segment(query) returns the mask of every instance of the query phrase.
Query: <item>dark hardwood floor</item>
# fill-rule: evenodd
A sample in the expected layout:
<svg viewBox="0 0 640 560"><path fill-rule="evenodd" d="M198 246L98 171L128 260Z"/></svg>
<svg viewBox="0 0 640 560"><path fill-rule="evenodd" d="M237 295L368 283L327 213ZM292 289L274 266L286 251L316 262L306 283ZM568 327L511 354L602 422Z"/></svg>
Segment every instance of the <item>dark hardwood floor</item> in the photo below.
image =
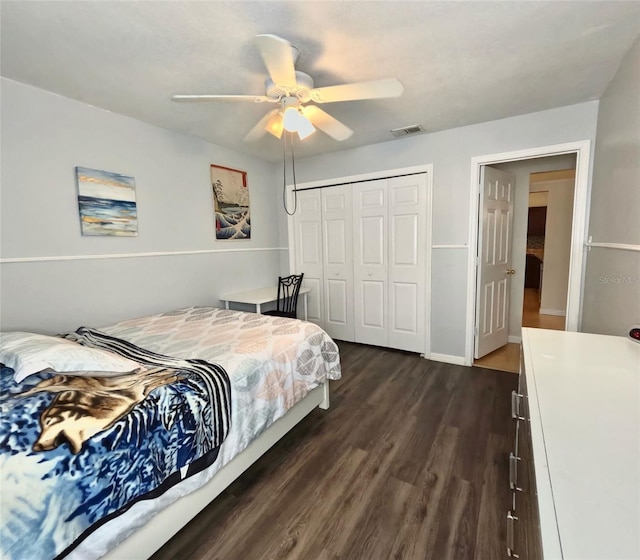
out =
<svg viewBox="0 0 640 560"><path fill-rule="evenodd" d="M506 557L505 514L509 506L508 453L512 449L513 427L510 418L510 392L517 387L516 374L450 365L420 359L418 355L340 342L344 378L331 384L331 408L327 411L316 409L158 552L152 560L283 560L467 559L492 560Z"/></svg>

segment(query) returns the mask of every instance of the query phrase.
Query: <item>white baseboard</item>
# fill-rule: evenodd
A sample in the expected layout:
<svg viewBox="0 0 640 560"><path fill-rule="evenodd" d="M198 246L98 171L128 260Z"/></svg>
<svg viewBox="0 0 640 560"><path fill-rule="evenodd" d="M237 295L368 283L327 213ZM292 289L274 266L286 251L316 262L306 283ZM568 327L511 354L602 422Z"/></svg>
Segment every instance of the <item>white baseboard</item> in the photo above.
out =
<svg viewBox="0 0 640 560"><path fill-rule="evenodd" d="M424 357L430 360L458 365L466 365L464 357L436 353L432 353Z"/></svg>
<svg viewBox="0 0 640 560"><path fill-rule="evenodd" d="M522 342L522 337L520 336L513 336L509 335L508 338L508 342L511 343L518 343L518 344Z"/></svg>
<svg viewBox="0 0 640 560"><path fill-rule="evenodd" d="M552 309L540 308L539 310L539 314L558 316L566 316L566 310L562 309L560 310L556 309Z"/></svg>

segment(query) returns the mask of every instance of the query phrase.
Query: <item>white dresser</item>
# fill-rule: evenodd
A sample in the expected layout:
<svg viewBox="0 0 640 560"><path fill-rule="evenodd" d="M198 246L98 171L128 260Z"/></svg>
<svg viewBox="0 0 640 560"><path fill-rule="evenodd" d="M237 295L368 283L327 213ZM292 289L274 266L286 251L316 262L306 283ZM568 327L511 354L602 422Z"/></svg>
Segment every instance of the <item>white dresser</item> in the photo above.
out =
<svg viewBox="0 0 640 560"><path fill-rule="evenodd" d="M616 560L640 558L640 344L623 337L523 328L522 357L519 391L512 397L512 415L517 421L515 449L510 458L510 485L513 491L513 505L507 516L508 555L524 558L583 560L589 559Z"/></svg>

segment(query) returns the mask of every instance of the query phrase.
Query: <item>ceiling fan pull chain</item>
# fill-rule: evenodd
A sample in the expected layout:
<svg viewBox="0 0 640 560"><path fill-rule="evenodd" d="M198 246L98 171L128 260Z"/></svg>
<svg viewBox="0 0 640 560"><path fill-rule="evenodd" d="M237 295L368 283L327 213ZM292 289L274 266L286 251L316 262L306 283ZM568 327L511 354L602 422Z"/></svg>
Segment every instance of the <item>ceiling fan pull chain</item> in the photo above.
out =
<svg viewBox="0 0 640 560"><path fill-rule="evenodd" d="M295 174L295 164L293 144L293 134L286 131L284 131L283 144L283 204L285 211L289 216L294 215L297 209L297 188ZM289 135L291 139L292 164L294 187L294 206L293 211L290 212L287 206L286 191L286 150L287 136Z"/></svg>

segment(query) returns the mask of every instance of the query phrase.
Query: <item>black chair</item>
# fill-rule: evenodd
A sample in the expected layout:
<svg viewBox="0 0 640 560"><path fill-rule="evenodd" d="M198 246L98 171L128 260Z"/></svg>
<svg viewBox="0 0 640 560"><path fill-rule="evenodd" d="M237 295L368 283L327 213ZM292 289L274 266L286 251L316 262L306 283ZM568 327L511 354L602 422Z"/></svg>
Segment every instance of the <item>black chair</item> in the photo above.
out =
<svg viewBox="0 0 640 560"><path fill-rule="evenodd" d="M278 286L278 290L277 309L265 312L262 314L282 317L293 318L297 318L297 303L304 273L298 275L292 275L285 277L279 277Z"/></svg>

